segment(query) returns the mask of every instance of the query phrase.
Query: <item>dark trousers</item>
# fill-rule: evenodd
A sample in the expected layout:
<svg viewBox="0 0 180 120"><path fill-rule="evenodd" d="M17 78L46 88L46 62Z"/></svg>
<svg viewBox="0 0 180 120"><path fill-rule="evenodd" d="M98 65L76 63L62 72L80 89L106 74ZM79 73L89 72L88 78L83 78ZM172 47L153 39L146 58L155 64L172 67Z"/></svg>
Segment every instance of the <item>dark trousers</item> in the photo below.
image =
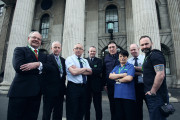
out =
<svg viewBox="0 0 180 120"><path fill-rule="evenodd" d="M146 95L147 105L149 113L150 119L151 120L166 120L166 118L161 114L160 109L160 105L161 107L164 103L161 95L158 94L154 96L150 95Z"/></svg>
<svg viewBox="0 0 180 120"><path fill-rule="evenodd" d="M42 120L50 120L51 116L52 113L52 120L62 120L63 108L64 94L63 94L55 97L49 97L43 96L43 116Z"/></svg>
<svg viewBox="0 0 180 120"><path fill-rule="evenodd" d="M39 96L31 97L9 97L8 110L7 116L7 120L37 120L38 115L39 111L40 103L41 99L41 95L37 95Z"/></svg>
<svg viewBox="0 0 180 120"><path fill-rule="evenodd" d="M85 120L90 120L90 111L92 99L93 99L93 102L96 114L96 120L102 120L102 92L101 91L99 92L91 92L90 89L87 93L87 107L85 116Z"/></svg>
<svg viewBox="0 0 180 120"><path fill-rule="evenodd" d="M108 93L108 97L110 105L111 119L111 120L115 120L115 105L114 92L114 86L107 86Z"/></svg>
<svg viewBox="0 0 180 120"><path fill-rule="evenodd" d="M145 100L144 85L143 83L136 83L135 86L136 96L137 110L137 120L143 120L143 100L147 101Z"/></svg>
<svg viewBox="0 0 180 120"><path fill-rule="evenodd" d="M66 114L67 120L83 120L83 117L85 113L86 109L86 99L87 99L86 95L86 91L87 85L86 84L80 85L82 84L77 84L70 82L68 82L66 94Z"/></svg>
<svg viewBox="0 0 180 120"><path fill-rule="evenodd" d="M115 111L116 111L115 114L116 117L115 120L137 120L136 109L136 104L135 100L123 99L119 98L115 98L115 108L116 106Z"/></svg>

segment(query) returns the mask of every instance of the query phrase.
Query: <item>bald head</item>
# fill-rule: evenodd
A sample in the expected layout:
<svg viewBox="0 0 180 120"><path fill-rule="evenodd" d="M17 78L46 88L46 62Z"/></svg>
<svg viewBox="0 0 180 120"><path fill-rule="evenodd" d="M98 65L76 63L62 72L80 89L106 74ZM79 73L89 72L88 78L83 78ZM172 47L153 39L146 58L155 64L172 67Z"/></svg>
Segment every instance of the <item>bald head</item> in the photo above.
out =
<svg viewBox="0 0 180 120"><path fill-rule="evenodd" d="M59 56L59 55L61 51L61 43L58 41L54 41L52 44L51 49L53 54L57 56Z"/></svg>
<svg viewBox="0 0 180 120"><path fill-rule="evenodd" d="M73 50L75 55L79 57L81 57L81 55L82 55L84 51L83 50L83 46L79 43L75 45Z"/></svg>
<svg viewBox="0 0 180 120"><path fill-rule="evenodd" d="M61 47L61 43L59 41L55 41L53 42L51 47L52 47L56 44L59 44Z"/></svg>
<svg viewBox="0 0 180 120"><path fill-rule="evenodd" d="M134 57L138 57L139 55L139 46L136 44L131 44L130 47L130 51L132 56Z"/></svg>

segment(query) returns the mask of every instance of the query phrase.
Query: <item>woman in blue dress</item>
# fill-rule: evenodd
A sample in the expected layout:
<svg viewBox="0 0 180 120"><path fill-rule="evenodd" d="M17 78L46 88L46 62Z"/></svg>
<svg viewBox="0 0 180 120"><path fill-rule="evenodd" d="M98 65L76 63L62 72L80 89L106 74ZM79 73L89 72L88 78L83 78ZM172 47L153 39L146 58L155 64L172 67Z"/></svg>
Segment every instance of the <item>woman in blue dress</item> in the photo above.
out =
<svg viewBox="0 0 180 120"><path fill-rule="evenodd" d="M133 65L127 62L129 54L127 51L123 50L124 51L120 51L119 56L120 65L115 66L115 67L112 71L109 76L109 78L116 81L114 90L115 106L116 106L115 113L116 120L136 120L136 101L135 93L134 82L133 78L135 73L135 70Z"/></svg>

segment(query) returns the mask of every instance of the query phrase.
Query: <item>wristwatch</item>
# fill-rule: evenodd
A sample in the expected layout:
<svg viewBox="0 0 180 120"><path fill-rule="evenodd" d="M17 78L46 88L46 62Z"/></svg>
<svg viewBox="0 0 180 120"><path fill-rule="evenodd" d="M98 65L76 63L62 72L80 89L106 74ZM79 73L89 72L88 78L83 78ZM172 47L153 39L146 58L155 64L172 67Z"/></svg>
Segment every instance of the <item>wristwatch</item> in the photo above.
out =
<svg viewBox="0 0 180 120"><path fill-rule="evenodd" d="M156 94L151 92L150 90L151 96L156 96Z"/></svg>

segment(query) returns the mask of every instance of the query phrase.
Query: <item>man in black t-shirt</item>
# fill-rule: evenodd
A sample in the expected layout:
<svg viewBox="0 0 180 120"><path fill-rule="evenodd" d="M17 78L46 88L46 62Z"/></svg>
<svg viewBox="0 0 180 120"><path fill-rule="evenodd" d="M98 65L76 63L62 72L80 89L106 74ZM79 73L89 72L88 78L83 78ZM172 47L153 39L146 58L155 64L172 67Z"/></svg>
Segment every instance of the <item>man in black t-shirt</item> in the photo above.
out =
<svg viewBox="0 0 180 120"><path fill-rule="evenodd" d="M168 99L168 95L166 83L165 66L165 60L164 56L161 51L154 49L152 51L152 46L153 44L151 38L148 36L142 36L139 41L140 43L141 51L145 53L145 57L143 67L143 73L144 89L147 102L147 106L149 111L150 120L166 120L166 119L160 112L160 106L161 106L166 102L168 102L167 97Z"/></svg>

